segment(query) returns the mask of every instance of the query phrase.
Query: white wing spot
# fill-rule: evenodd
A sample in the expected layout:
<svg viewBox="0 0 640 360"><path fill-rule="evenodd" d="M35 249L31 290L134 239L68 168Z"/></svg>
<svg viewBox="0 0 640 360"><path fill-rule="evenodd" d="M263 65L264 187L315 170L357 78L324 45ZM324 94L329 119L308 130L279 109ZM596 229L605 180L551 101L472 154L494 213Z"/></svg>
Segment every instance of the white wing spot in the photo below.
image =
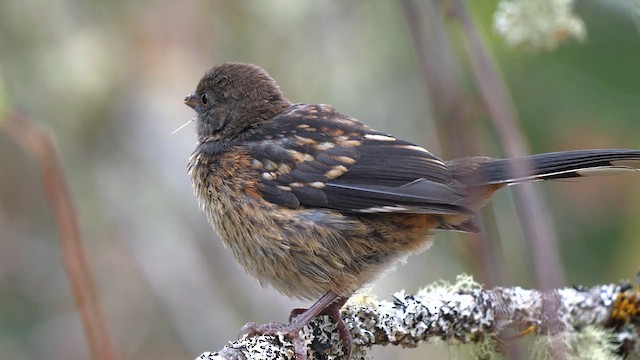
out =
<svg viewBox="0 0 640 360"><path fill-rule="evenodd" d="M253 159L252 162L252 167L256 169L260 169L263 168L263 163L260 161L256 159Z"/></svg>
<svg viewBox="0 0 640 360"><path fill-rule="evenodd" d="M311 182L313 183L309 183L308 186L318 189L321 189L325 187L325 183L321 182Z"/></svg>
<svg viewBox="0 0 640 360"><path fill-rule="evenodd" d="M430 154L432 153L429 151L419 146L415 145L399 145L400 148L411 150L424 152Z"/></svg>
<svg viewBox="0 0 640 360"><path fill-rule="evenodd" d="M401 212L408 211L409 209L405 207L399 206L382 206L380 207L372 207L363 209L359 209L358 211L364 213L382 213L397 212Z"/></svg>
<svg viewBox="0 0 640 360"><path fill-rule="evenodd" d="M397 139L391 136L375 134L367 134L363 136L367 139L381 141L396 141Z"/></svg>
<svg viewBox="0 0 640 360"><path fill-rule="evenodd" d="M330 149L336 146L334 143L330 142L323 142L316 145L315 146L316 149L321 151Z"/></svg>

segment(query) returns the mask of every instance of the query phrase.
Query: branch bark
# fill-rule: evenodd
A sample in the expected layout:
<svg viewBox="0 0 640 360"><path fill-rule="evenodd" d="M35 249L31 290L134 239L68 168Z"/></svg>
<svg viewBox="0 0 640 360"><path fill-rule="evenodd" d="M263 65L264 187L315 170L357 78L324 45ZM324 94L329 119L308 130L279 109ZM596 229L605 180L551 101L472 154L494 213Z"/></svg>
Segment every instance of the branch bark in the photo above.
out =
<svg viewBox="0 0 640 360"><path fill-rule="evenodd" d="M638 344L640 317L640 301L629 283L602 285L589 288L576 287L545 291L523 289L519 287L484 289L466 276L459 276L457 284L436 283L414 295L397 292L391 301L377 301L365 295L356 295L342 308L342 314L353 336L354 346L352 358L369 360L368 349L374 345L399 345L403 347L415 347L421 342L436 338L449 343L477 343L501 353L506 338L518 338L525 333L532 333L544 340L539 342L550 347L562 343L566 352L579 354L585 351L604 351L615 357L615 351L621 356L640 353ZM203 353L197 360L247 359L293 359L293 344L283 336L256 336L231 342L220 351ZM301 333L302 341L306 347L309 359L339 358L344 354L337 329L327 316L315 318ZM547 306L552 303L557 316L549 317ZM536 351L549 351L543 348Z"/></svg>

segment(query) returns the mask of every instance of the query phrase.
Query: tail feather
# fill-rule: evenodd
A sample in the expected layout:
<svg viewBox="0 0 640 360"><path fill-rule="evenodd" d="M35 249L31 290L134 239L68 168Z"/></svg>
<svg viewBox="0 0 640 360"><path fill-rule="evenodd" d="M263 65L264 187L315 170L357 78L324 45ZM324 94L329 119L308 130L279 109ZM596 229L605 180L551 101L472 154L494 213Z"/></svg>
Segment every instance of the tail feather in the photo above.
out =
<svg viewBox="0 0 640 360"><path fill-rule="evenodd" d="M563 179L595 175L606 175L629 171L640 171L640 150L620 149L598 149L594 150L584 150L556 152L485 162L481 163L465 182L466 185L508 184L513 184L532 181L554 179Z"/></svg>

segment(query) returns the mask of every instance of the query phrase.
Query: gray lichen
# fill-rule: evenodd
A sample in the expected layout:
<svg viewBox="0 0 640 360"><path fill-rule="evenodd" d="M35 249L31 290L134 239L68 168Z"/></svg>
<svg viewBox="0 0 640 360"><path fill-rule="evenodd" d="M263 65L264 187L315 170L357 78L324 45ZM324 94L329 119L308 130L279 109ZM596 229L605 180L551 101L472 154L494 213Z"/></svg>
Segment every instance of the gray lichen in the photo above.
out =
<svg viewBox="0 0 640 360"><path fill-rule="evenodd" d="M401 291L394 294L391 301L378 301L367 293L356 295L342 308L342 315L353 337L352 359L369 359L368 349L374 345L399 345L403 347L416 347L420 342L438 339L449 344L479 343L477 354L484 358L491 358L500 351L501 337L505 334L515 334L514 339L525 333L533 333L537 335L530 352L537 358L551 358L559 350L567 358L579 359L587 351L591 359L619 359L613 350L637 354L637 329L635 325L622 326L614 330L604 329L618 294L629 290L629 284L604 285L591 288L567 288L545 292L517 287L484 289L467 276L459 276L455 284L440 282L429 286L414 295ZM215 353L204 353L198 360L229 359L290 359L294 357L293 346L285 336L258 336L239 340ZM301 333L302 342L310 359L340 359L344 354L343 344L333 323L326 315L313 320Z"/></svg>

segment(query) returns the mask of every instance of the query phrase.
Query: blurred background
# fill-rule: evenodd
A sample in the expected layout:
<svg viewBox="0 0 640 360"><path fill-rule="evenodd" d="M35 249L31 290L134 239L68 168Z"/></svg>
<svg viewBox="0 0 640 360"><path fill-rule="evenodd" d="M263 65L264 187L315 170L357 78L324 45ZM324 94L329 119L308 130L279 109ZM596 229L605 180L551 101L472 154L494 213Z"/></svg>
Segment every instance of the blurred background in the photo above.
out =
<svg viewBox="0 0 640 360"><path fill-rule="evenodd" d="M339 1L285 0L228 1L78 1L0 1L0 107L20 111L53 134L79 218L83 239L116 349L122 359L193 359L203 351L219 349L235 337L244 322L285 321L291 308L310 305L262 288L242 271L206 222L194 198L186 172L186 163L196 141L192 125L172 136L171 132L195 115L182 101L209 67L224 61L254 62L268 70L292 102L327 103L377 128L419 144L446 158L435 124L448 121L437 116L421 73L419 57L407 23L407 14L400 2L383 0ZM509 47L491 28L497 1L468 2L473 17L502 70L532 152L604 147L640 148L640 35L633 21L632 0L580 0L574 10L587 26L586 42L567 42L551 52L522 52ZM0 130L0 359L86 359L90 355L61 258L59 236L34 157ZM565 276L564 285L592 285L633 278L640 267L640 176L625 175L570 182L536 184L554 220ZM485 284L534 286L532 271L509 191L502 191L492 204L497 232L489 237L501 278L488 278L474 255L481 239L441 233L431 251L409 258L408 263L383 275L372 287L381 300L403 288L410 292L439 279L451 280L464 271ZM446 24L457 61L465 113L474 130L459 128L459 133L477 138L482 156L502 156L486 111L471 76L459 26ZM466 358L467 348L448 345L423 345L417 349L377 348L377 358Z"/></svg>

